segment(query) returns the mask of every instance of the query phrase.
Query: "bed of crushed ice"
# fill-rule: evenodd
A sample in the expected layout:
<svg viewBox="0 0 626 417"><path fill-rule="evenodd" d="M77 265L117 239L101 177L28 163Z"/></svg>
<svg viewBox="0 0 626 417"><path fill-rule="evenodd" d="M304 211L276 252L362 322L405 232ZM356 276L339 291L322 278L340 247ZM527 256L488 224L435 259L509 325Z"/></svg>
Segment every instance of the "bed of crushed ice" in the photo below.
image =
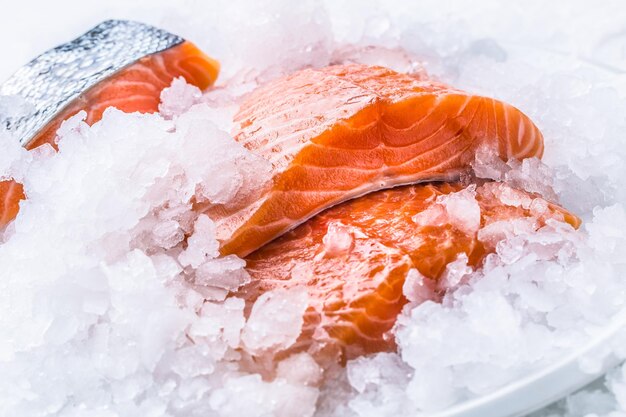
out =
<svg viewBox="0 0 626 417"><path fill-rule="evenodd" d="M44 148L28 154L4 131L0 141L0 176L22 180L28 196L17 219L0 236L0 416L22 417L39 416L372 416L423 415L493 391L551 363L592 339L626 308L626 100L626 10L619 0L596 5L582 1L540 2L453 1L325 2L140 1L130 7L119 1L85 10L77 1L62 0L34 9L24 2L10 6L0 15L3 59L0 70L2 79L38 52L77 35L106 17L128 17L159 25L187 37L224 64L219 89L205 94L179 80L162 94L161 115L133 115L109 109L101 122L89 128L78 115L62 126L58 154ZM218 258L211 219L192 212L189 199L224 201L244 187L252 187L267 166L233 141L228 132L236 98L261 82L296 69L347 60L383 64L401 71L426 71L460 88L497 97L518 106L534 119L546 136L545 160L502 166L476 165L480 176L495 177L554 198L584 220L578 233L555 222L532 234L520 224L512 228L481 270L471 271L461 258L448 267L446 279L460 284L441 302L407 306L394 331L401 350L353 360L343 369L322 370L311 357L301 353L276 364L275 379L264 378L250 368L249 353L259 355L291 345L299 333L307 300L303 291L267 293L245 318L243 301L226 295L248 279L243 261L235 257ZM540 412L536 416L626 416L626 368L617 368L585 389ZM22 103L16 97L0 99L0 113L19 112ZM619 334L605 347L626 358L625 338ZM410 299L414 291L410 279L404 289ZM597 371L599 361L583 365ZM184 234L193 233L184 246Z"/></svg>

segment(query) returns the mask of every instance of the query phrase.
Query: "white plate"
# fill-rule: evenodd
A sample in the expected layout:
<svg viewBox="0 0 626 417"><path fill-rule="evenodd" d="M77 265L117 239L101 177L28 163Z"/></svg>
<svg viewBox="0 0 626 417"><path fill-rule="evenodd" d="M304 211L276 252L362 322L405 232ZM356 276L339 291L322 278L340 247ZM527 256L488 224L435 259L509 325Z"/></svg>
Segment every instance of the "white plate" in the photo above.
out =
<svg viewBox="0 0 626 417"><path fill-rule="evenodd" d="M617 358L610 348L611 342L626 326L626 314L620 314L602 332L586 345L561 360L514 383L509 384L498 390L488 394L451 407L443 411L434 414L430 417L515 417L522 416L537 410L562 398L591 382L605 373L609 369L618 365L622 360ZM602 364L594 371L584 371L580 364L590 360Z"/></svg>

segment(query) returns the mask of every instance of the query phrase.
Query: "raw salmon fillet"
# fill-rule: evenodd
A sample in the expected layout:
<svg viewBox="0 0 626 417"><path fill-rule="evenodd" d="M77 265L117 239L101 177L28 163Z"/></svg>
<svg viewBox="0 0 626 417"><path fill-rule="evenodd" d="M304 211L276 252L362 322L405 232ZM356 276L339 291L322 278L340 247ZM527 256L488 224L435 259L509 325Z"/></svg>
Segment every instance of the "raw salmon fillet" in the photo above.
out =
<svg viewBox="0 0 626 417"><path fill-rule="evenodd" d="M173 79L182 76L189 83L203 89L213 84L219 72L219 63L207 56L190 42L186 41L178 45L158 53L147 56L119 71L104 81L87 90L62 111L25 146L28 150L48 143L57 149L55 141L56 133L62 122L82 110L87 112L86 123L92 124L100 120L105 109L112 106L126 112L152 113L158 111L161 91L170 85ZM2 181L0 185L0 228L16 217L19 209L19 200L24 199L23 186L13 181Z"/></svg>
<svg viewBox="0 0 626 417"><path fill-rule="evenodd" d="M512 230L513 222L524 221L528 230L535 230L545 225L549 219L567 223L576 228L581 224L577 217L535 195L498 183L487 183L472 189L456 183L412 185L374 192L329 209L246 257L248 271L253 281L239 292L251 305L261 293L274 289L304 286L309 294L309 307L305 317L305 326L298 342L297 349L308 349L315 354L333 347L338 348L346 360L362 354L394 349L394 340L387 335L406 301L402 289L410 270L416 270L423 279L421 289L424 299L438 299L448 286L441 278L448 264L462 254L466 255L470 266L479 267L487 254L494 251L496 243L503 238L507 229Z"/></svg>
<svg viewBox="0 0 626 417"><path fill-rule="evenodd" d="M106 107L114 107L128 113L132 112L151 113L158 111L161 91L170 85L173 79L182 76L189 83L203 89L212 85L216 80L219 70L218 62L207 56L188 40L178 45L158 53L147 56L116 73L105 81L98 84L88 90L80 96L60 114L25 147L31 149L47 143L56 147L54 140L58 129L63 121L82 110L87 112L86 123L92 124L100 120Z"/></svg>
<svg viewBox="0 0 626 417"><path fill-rule="evenodd" d="M448 181L457 179L462 172L468 170L477 146L485 145L505 159L513 158L542 157L543 139L539 130L528 117L514 107L494 99L469 94L428 79L420 79L381 67L352 64L303 70L259 88L244 100L236 117L235 139L253 152L268 160L272 166L272 180L266 188L250 198L243 198L227 206L212 206L203 208L217 223L222 253L244 256L330 206L373 191L403 184L438 180Z"/></svg>

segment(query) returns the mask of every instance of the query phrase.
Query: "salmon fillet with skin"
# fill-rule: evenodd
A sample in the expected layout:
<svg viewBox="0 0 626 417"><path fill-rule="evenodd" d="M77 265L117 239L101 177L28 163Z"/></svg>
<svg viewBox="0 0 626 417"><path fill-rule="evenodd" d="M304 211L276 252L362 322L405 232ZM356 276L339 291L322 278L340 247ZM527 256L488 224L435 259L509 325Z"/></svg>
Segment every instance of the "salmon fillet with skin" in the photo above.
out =
<svg viewBox="0 0 626 417"><path fill-rule="evenodd" d="M417 182L456 180L462 172L468 169L478 146L485 145L505 160L512 158L542 157L544 138L530 119L514 107L494 99L469 94L427 79L420 79L381 67L354 64L303 70L273 82L253 92L244 100L236 117L234 137L248 149L271 163L272 171L269 185L252 198L240 200L225 206L198 206L216 221L222 254L246 255L325 209L339 203L376 190Z"/></svg>
<svg viewBox="0 0 626 417"><path fill-rule="evenodd" d="M498 241L504 238L503 228L512 227L512 221L525 220L528 230L536 230L552 219L579 227L580 219L565 210L535 195L498 183L487 183L476 188L474 196L459 183L412 185L374 192L329 209L246 257L248 271L253 280L237 294L244 297L250 305L264 292L280 288L305 287L309 294L309 307L305 316L305 326L294 350L306 349L316 355L332 346L339 347L344 360L364 354L395 349L394 340L387 334L407 301L403 294L403 286L410 270L417 270L424 280L421 287L424 299L438 299L446 290L446 283L441 280L447 265L462 254L466 254L470 267L479 267L487 254L493 252ZM512 197L521 203L512 204ZM459 220L459 213L467 218Z"/></svg>
<svg viewBox="0 0 626 417"><path fill-rule="evenodd" d="M54 141L56 133L62 122L82 110L87 112L86 122L90 125L100 120L106 108L113 107L128 113L134 112L151 113L157 112L160 101L160 95L163 89L169 86L174 79L182 76L190 84L194 85L203 90L212 85L218 76L219 68L219 63L206 55L191 42L187 41L156 54L148 55L116 73L103 82L97 84L86 91L64 110L25 147L30 150L47 143L56 148Z"/></svg>
<svg viewBox="0 0 626 417"><path fill-rule="evenodd" d="M106 107L115 107L125 112L153 113L158 111L161 91L170 85L174 78L183 76L187 82L203 90L215 83L219 70L219 63L206 55L190 42L187 41L163 51L142 58L112 75L104 81L97 84L83 93L64 109L24 147L30 150L48 143L57 149L55 141L56 133L62 122L82 110L87 112L86 123L92 124L100 120ZM25 198L22 185L14 181L1 181L0 186L0 228L16 217L19 210L19 201Z"/></svg>

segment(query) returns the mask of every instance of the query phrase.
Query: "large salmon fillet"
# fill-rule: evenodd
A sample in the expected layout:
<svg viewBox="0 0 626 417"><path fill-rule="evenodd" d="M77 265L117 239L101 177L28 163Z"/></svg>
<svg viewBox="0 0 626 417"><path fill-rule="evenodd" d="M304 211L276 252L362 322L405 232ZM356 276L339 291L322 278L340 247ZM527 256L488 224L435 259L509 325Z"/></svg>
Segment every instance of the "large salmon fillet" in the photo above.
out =
<svg viewBox="0 0 626 417"><path fill-rule="evenodd" d="M49 65L40 72L36 71L32 76L27 72L22 74L18 73L8 92L24 96L36 103L52 97L62 100L75 88L79 88L87 71L81 69L82 62L89 63L91 59L107 62L112 66L122 58L113 54L105 55L109 50L102 48L97 52L91 52L102 45L102 32L119 30L108 35L112 42L124 42L125 38L113 39L119 31L130 30L140 31L143 37L135 41L144 43L147 51L156 40L168 36L173 37L174 46L147 55L116 71L106 78L83 91L56 112L50 120L31 137L22 138L24 146L29 150L48 143L56 149L56 133L62 122L82 110L87 112L86 123L92 124L100 120L105 109L112 106L126 112L154 113L158 111L161 91L170 85L174 78L183 77L189 83L203 89L213 84L219 72L219 63L206 55L190 42L145 25L122 21L109 21L100 25L81 37L44 54L29 65ZM19 201L25 198L22 185L14 181L0 181L0 228L14 219L19 211ZM64 64L67 59L74 59L76 65L72 68L72 61L58 70L61 75L74 71L75 77L45 77L45 71L55 70L54 66ZM42 89L28 87L29 76L36 82L47 83L50 91L48 97L39 97ZM40 117L48 109L44 109L33 117ZM77 51L72 57L73 49Z"/></svg>
<svg viewBox="0 0 626 417"><path fill-rule="evenodd" d="M421 288L424 299L437 299L447 290L449 283L441 280L448 264L464 253L470 266L479 267L487 254L493 252L498 241L504 238L506 229L513 230L513 224L521 220L530 231L540 228L550 219L567 223L576 228L581 224L577 217L535 195L498 183L487 183L477 187L475 191L458 183L413 185L378 191L331 208L247 256L247 269L253 281L239 292L251 305L263 292L280 288L305 287L309 294L309 306L305 318L305 326L298 343L297 349L308 349L315 354L337 345L342 352L344 359L394 348L394 339L387 334L394 324L397 316L407 301L403 294L403 286L410 270L416 270L423 279Z"/></svg>
<svg viewBox="0 0 626 417"><path fill-rule="evenodd" d="M246 255L330 206L373 191L403 184L438 180L453 181L468 168L478 146L485 145L505 159L514 158L541 157L543 150L543 137L531 120L515 107L491 98L472 95L428 79L420 79L384 68L354 64L303 70L270 83L253 92L244 100L236 117L234 137L248 149L269 161L272 167L271 180L266 188L250 198L242 198L230 205L201 207L217 222L222 254Z"/></svg>

